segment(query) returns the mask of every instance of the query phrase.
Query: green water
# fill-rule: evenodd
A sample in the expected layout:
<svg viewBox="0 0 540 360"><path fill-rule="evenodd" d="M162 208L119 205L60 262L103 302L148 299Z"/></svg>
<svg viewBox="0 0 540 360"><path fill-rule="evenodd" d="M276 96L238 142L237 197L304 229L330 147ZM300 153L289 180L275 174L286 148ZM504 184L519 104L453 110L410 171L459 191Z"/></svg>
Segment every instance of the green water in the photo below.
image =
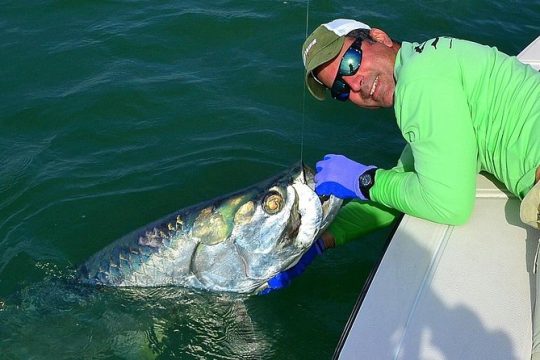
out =
<svg viewBox="0 0 540 360"><path fill-rule="evenodd" d="M392 166L404 145L389 110L369 111L330 101L320 103L305 95L305 110L302 66L299 53L306 31L306 1L162 1L2 1L0 22L0 359L96 358L103 359L177 358L184 359L330 359L363 283L379 256L388 231L380 232L324 254L287 290L267 296L250 298L177 289L160 289L130 292L114 290L102 291L73 287L66 282L74 267L99 249L128 232L173 211L249 185L281 171L300 159L302 138L304 162L312 165L327 152L343 153L362 161L385 167ZM386 30L397 40L421 41L437 35L450 35L493 45L510 54L516 54L540 33L540 1L395 1L310 1L309 28L337 17L353 17Z"/></svg>

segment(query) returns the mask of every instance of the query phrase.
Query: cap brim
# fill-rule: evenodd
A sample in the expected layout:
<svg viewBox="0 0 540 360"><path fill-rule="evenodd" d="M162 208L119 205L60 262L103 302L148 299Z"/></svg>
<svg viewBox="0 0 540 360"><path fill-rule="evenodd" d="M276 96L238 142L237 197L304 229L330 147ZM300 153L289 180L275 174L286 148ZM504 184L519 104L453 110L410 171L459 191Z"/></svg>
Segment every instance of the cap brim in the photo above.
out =
<svg viewBox="0 0 540 360"><path fill-rule="evenodd" d="M311 74L312 73L310 73L306 75L306 84L308 89L313 96L318 100L325 100L325 93L326 87L322 85L316 80L315 80Z"/></svg>
<svg viewBox="0 0 540 360"><path fill-rule="evenodd" d="M342 48L344 41L344 37L339 37L334 41L332 42L318 53L306 66L306 72L305 79L307 87L310 92L316 99L321 100L325 100L325 93L326 87L313 78L312 70L313 71L320 66L334 59L340 52Z"/></svg>

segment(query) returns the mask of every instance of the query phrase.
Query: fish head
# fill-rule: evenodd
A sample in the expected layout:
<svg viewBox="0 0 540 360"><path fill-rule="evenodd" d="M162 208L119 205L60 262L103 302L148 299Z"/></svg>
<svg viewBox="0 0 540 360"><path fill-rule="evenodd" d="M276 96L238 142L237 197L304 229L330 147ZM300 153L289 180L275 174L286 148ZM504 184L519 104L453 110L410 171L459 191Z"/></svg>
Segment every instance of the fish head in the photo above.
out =
<svg viewBox="0 0 540 360"><path fill-rule="evenodd" d="M322 233L331 222L337 213L341 205L341 200L332 196L328 197L320 197L315 193L314 174L312 170L303 164L299 164L287 172L269 181L259 185L256 195L242 205L235 214L234 227L230 237L242 259L247 277L251 279L268 279L277 273L293 266Z"/></svg>

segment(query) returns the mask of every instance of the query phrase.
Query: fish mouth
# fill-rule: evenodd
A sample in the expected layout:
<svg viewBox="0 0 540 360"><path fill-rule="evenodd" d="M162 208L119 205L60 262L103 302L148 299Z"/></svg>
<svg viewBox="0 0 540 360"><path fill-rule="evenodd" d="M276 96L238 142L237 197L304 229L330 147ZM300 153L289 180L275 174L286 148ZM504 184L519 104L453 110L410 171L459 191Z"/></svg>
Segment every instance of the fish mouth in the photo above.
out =
<svg viewBox="0 0 540 360"><path fill-rule="evenodd" d="M337 213L339 209L342 205L342 200L332 195L323 195L321 196L317 195L319 199L321 206L323 214L323 219L322 230L320 233L326 229ZM315 172L311 168L306 165L302 163L302 173L303 183L307 185L315 193Z"/></svg>
<svg viewBox="0 0 540 360"><path fill-rule="evenodd" d="M320 196L319 199L321 202L323 216L319 232L317 235L317 237L321 236L323 232L327 229L331 222L332 222L339 211L343 203L343 200L332 195L330 196Z"/></svg>
<svg viewBox="0 0 540 360"><path fill-rule="evenodd" d="M311 168L302 163L297 179L296 185L292 185L296 193L296 209L293 213L297 213L299 218L290 229L294 229L294 231L297 236L291 237L297 246L302 247L308 247L323 233L333 220L342 204L342 200L333 196L320 196L315 193L315 173Z"/></svg>
<svg viewBox="0 0 540 360"><path fill-rule="evenodd" d="M302 223L301 218L301 216L298 207L298 194L296 193L297 198L296 198L292 208L291 211L291 216L287 225L287 231L289 240L290 239L296 239L299 233L300 228Z"/></svg>

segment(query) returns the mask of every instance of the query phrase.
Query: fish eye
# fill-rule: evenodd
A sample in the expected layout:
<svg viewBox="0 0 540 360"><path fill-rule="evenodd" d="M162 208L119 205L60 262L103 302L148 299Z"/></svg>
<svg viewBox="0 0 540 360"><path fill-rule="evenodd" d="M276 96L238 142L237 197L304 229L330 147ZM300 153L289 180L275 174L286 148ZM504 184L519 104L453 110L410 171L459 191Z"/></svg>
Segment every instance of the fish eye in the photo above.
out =
<svg viewBox="0 0 540 360"><path fill-rule="evenodd" d="M263 209L267 214L272 215L276 214L281 211L284 205L284 199L282 195L278 191L274 190L270 190L265 196L263 200Z"/></svg>

